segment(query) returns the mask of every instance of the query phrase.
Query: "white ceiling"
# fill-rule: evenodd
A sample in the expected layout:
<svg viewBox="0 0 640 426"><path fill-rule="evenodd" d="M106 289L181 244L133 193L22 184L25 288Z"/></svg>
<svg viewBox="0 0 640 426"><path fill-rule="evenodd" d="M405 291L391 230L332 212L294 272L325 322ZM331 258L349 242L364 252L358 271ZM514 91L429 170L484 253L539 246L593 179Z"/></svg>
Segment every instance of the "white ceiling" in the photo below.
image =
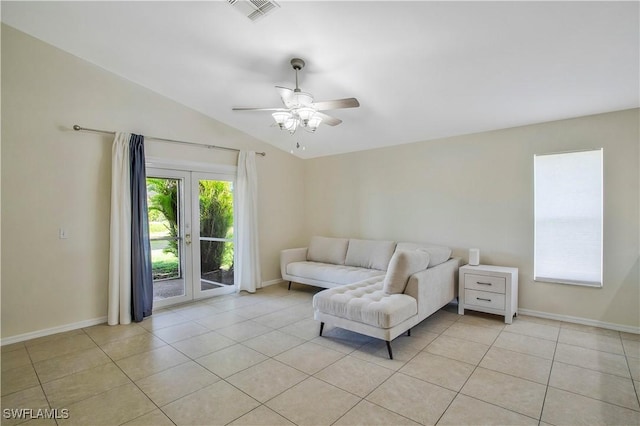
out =
<svg viewBox="0 0 640 426"><path fill-rule="evenodd" d="M638 107L640 49L639 2L564 2L280 1L281 8L254 23L224 1L188 2L2 2L2 21L16 28L287 151L296 141L307 147L294 154L306 158L342 153ZM357 97L362 107L328 112L345 122L335 127L322 125L314 135L299 131L293 136L273 126L269 112L232 112L232 106L280 107L281 102L273 86L294 87L294 73L288 61L293 57L302 57L308 64L300 74L300 87L318 100Z"/></svg>

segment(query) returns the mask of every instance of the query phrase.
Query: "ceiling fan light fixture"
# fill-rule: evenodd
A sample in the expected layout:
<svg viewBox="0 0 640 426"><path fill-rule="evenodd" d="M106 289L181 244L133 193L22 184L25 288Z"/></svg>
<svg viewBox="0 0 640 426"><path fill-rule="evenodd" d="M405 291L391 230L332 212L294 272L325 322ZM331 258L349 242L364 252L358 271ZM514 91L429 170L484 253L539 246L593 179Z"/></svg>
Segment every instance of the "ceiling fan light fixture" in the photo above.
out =
<svg viewBox="0 0 640 426"><path fill-rule="evenodd" d="M322 122L322 117L318 116L319 115L315 115L309 119L307 123L306 128L308 128L310 132L315 132L319 126Z"/></svg>
<svg viewBox="0 0 640 426"><path fill-rule="evenodd" d="M292 118L292 114L289 112L283 111L280 111L272 113L273 118L280 128L281 129L286 129L285 125L286 125L287 121Z"/></svg>
<svg viewBox="0 0 640 426"><path fill-rule="evenodd" d="M360 105L356 98L352 98L338 99L329 101L315 102L313 97L310 93L304 92L299 88L298 81L298 71L304 68L305 62L299 58L292 58L291 64L295 72L296 79L295 89L278 86L276 88L284 105L284 108L259 108L233 107L232 110L245 111L273 111L272 116L274 120L281 130L287 130L292 136L298 128L302 128L306 131L312 133L316 131L320 124L325 124L331 126L335 126L343 122L341 120L325 114L321 111L334 109L359 107ZM239 2L248 0L227 0ZM267 0L250 0L253 1L269 1Z"/></svg>
<svg viewBox="0 0 640 426"><path fill-rule="evenodd" d="M310 119L315 115L316 111L316 110L310 107L304 107L296 110L297 115L299 116L304 126L305 125L306 126Z"/></svg>
<svg viewBox="0 0 640 426"><path fill-rule="evenodd" d="M298 118L292 115L292 116L287 119L284 124L284 129L289 131L292 134L294 134L300 122Z"/></svg>

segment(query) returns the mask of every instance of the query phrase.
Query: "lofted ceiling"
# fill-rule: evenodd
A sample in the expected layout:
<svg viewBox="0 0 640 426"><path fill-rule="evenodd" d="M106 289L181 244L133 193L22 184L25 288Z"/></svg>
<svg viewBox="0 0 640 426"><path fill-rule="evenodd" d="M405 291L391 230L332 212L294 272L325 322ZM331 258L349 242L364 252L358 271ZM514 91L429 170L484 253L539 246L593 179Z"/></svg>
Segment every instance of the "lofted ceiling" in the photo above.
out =
<svg viewBox="0 0 640 426"><path fill-rule="evenodd" d="M225 1L31 2L1 2L2 21L9 25L288 152L297 141L307 149L294 149L294 156L310 158L639 107L640 39L638 2L572 2L280 1L280 8L254 23ZM278 107L282 104L274 86L295 87L294 73L289 62L292 57L302 57L308 65L300 72L300 87L321 101L356 96L362 107L327 112L344 122L334 127L322 125L314 135L300 130L293 136L276 128L268 112L232 112L232 106Z"/></svg>

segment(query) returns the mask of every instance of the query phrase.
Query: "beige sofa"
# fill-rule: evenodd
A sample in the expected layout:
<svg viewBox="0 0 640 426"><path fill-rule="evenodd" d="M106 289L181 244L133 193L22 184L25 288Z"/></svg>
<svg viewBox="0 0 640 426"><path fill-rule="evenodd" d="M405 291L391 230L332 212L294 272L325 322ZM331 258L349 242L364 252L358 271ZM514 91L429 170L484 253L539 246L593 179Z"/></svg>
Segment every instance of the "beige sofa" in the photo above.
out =
<svg viewBox="0 0 640 426"><path fill-rule="evenodd" d="M289 249L281 252L281 270L283 278L290 282L295 282L327 288L313 296L314 318L320 322L320 336L325 323L386 341L389 357L393 358L390 341L404 333L453 300L457 294L457 274L462 262L460 258L451 258L451 252L449 248L424 244L318 237L313 237L308 248ZM389 280L398 276L398 266L391 260L405 252L413 253L418 251L425 253L426 263L418 270L405 274L399 291L389 292ZM387 271L390 263L394 266Z"/></svg>
<svg viewBox="0 0 640 426"><path fill-rule="evenodd" d="M290 249L281 251L281 271L283 279L289 282L289 286L294 282L321 287L328 288L356 282L372 277L384 275L390 260L396 248L396 243L391 241L381 241L338 238L329 238L316 236L312 238L309 247Z"/></svg>

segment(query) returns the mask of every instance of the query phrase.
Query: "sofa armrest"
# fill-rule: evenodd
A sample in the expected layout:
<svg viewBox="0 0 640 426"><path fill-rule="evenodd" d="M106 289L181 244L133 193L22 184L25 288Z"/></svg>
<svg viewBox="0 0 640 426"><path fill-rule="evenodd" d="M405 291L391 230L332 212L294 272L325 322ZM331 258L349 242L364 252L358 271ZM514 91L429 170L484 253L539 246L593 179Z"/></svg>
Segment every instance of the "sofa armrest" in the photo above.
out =
<svg viewBox="0 0 640 426"><path fill-rule="evenodd" d="M300 248L286 249L281 251L280 260L281 274L284 280L287 275L286 268L289 263L304 261L306 261L307 255L307 249L306 247Z"/></svg>
<svg viewBox="0 0 640 426"><path fill-rule="evenodd" d="M452 258L445 262L414 274L410 277L404 293L413 297L418 301L418 314L422 320L450 302L453 298L457 296L458 272L459 268L462 264L462 258Z"/></svg>

